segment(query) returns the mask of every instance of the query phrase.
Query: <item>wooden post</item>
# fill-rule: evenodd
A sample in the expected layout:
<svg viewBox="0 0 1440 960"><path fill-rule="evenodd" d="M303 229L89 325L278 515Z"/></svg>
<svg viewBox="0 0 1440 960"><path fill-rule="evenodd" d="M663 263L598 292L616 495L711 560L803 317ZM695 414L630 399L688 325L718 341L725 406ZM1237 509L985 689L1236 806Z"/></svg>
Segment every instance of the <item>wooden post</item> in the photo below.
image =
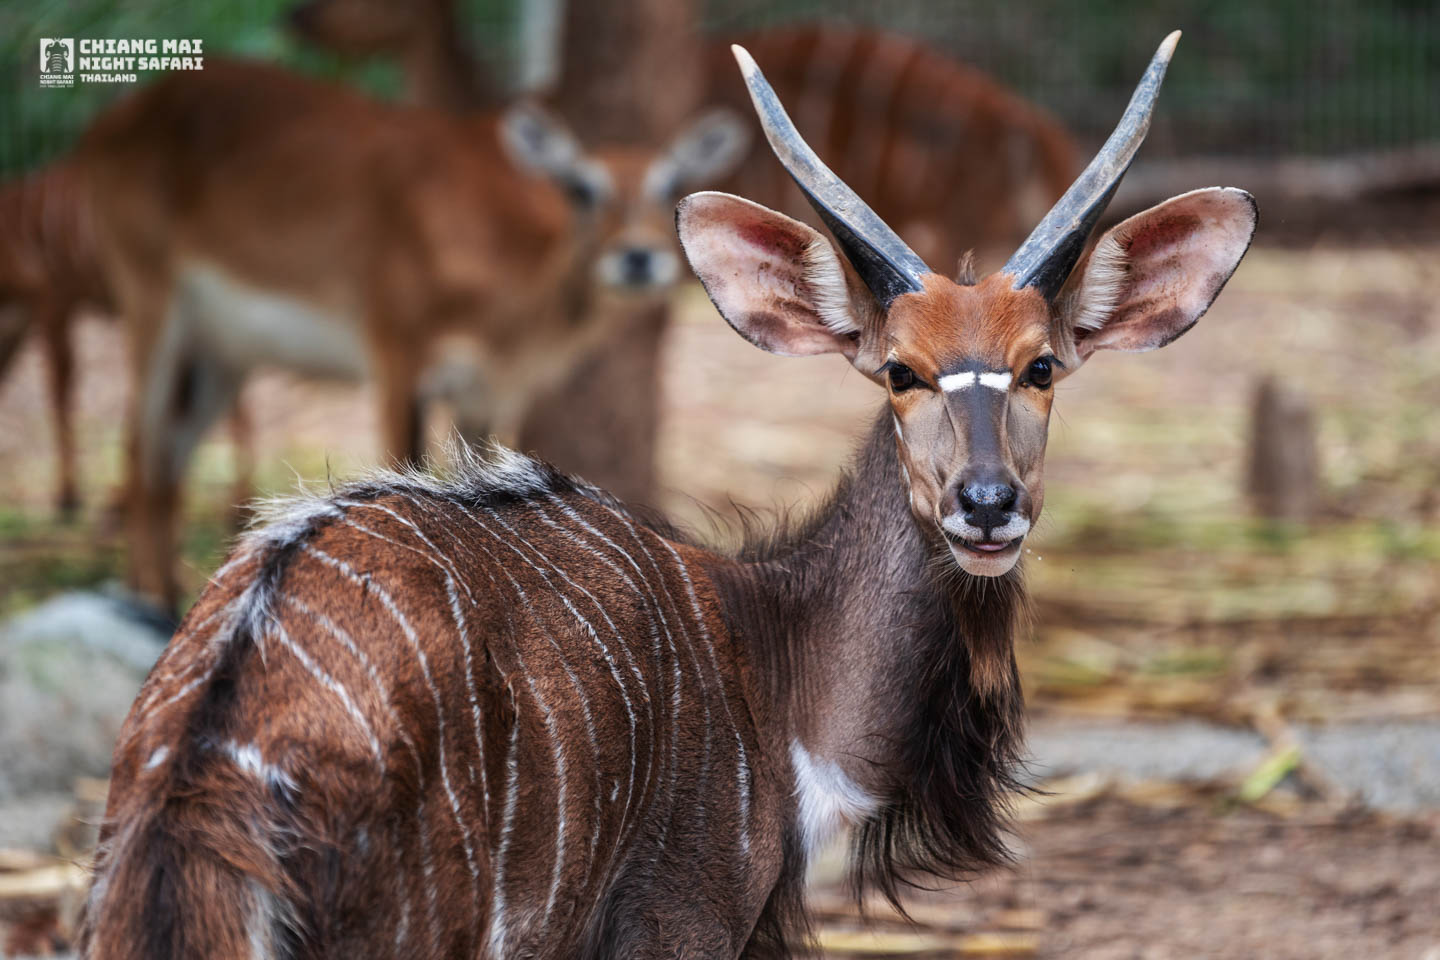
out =
<svg viewBox="0 0 1440 960"><path fill-rule="evenodd" d="M1311 406L1305 398L1279 385L1273 376L1265 376L1257 383L1252 404L1250 445L1246 491L1256 513L1266 518L1304 521L1311 519L1317 510L1318 458L1315 417Z"/></svg>

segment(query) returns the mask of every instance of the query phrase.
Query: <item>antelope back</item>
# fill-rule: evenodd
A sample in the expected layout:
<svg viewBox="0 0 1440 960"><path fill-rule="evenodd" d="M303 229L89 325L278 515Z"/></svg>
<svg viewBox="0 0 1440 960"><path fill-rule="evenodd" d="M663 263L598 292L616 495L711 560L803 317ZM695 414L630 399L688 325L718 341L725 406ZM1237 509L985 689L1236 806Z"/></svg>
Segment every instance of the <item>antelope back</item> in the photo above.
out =
<svg viewBox="0 0 1440 960"><path fill-rule="evenodd" d="M0 186L0 299L49 295L58 302L72 304L83 302L102 308L109 306L109 296L97 262L91 214L73 165L63 161Z"/></svg>
<svg viewBox="0 0 1440 960"><path fill-rule="evenodd" d="M326 498L285 504L220 569L148 679L119 737L97 881L85 917L86 956L249 956L247 943L294 948L293 956L470 955L628 955L625 944L645 942L644 899L623 899L620 890L685 890L699 929L727 917L717 949L738 952L775 879L776 863L752 869L752 850L779 850L775 815L788 788L756 776L753 760L765 748L740 693L739 673L700 554L641 525L605 497L521 456L510 454L452 484L391 475ZM186 921L168 926L153 919L158 908L175 908Z"/></svg>

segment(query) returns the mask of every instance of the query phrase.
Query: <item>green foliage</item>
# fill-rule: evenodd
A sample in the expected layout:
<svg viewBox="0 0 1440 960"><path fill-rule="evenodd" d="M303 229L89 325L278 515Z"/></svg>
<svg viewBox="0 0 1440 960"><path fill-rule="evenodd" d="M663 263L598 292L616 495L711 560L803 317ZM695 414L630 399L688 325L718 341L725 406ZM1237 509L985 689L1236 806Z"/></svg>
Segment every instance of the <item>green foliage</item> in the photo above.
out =
<svg viewBox="0 0 1440 960"><path fill-rule="evenodd" d="M48 0L6 0L0 7L0 174L11 174L39 166L67 150L101 108L134 88L131 84L83 85L61 89L45 89L38 86L38 44L41 37L135 38L203 38L206 56L237 56L275 61L313 75L353 84L379 97L392 98L402 89L398 65L384 62L352 63L304 46L285 29L285 16L300 0L72 0L62 5ZM472 49L502 77L514 68L518 0L457 0Z"/></svg>
<svg viewBox="0 0 1440 960"><path fill-rule="evenodd" d="M11 0L0 7L0 151L0 172L11 173L38 166L68 149L96 113L115 98L135 88L128 84L77 84L74 88L48 89L38 86L38 47L41 37L165 39L197 37L205 40L205 54L260 58L282 62L310 73L354 83L379 95L392 95L399 87L398 71L390 64L353 65L304 48L283 30L283 16L294 0L249 0L245 4L167 0L73 0L63 5L37 0Z"/></svg>

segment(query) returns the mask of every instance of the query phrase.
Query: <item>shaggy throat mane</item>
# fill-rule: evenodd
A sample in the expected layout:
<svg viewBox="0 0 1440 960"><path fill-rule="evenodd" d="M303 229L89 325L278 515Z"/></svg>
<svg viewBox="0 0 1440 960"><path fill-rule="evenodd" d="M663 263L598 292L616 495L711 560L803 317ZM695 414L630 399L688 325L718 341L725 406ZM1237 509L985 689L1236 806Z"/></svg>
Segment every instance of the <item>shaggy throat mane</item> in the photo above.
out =
<svg viewBox="0 0 1440 960"><path fill-rule="evenodd" d="M974 577L959 569L937 532L922 529L907 505L888 407L880 413L832 497L807 520L746 548L740 563L715 570L728 613L762 681L768 710L806 728L831 723L836 713L873 718L856 734L880 788L878 808L852 831L852 880L857 893L873 887L897 904L901 889L928 876L957 880L1010 857L1002 839L1008 798L1016 789L1022 739L1022 696L1014 655L1014 639L1027 617L1021 568L993 580ZM836 661L869 663L873 668L863 676L839 676L828 667Z"/></svg>

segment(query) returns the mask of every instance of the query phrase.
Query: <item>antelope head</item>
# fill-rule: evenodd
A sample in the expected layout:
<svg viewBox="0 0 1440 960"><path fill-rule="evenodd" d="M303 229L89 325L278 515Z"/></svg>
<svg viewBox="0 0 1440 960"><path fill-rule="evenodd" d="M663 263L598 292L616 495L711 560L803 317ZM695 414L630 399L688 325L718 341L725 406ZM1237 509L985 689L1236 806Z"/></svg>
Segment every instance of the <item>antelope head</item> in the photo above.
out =
<svg viewBox="0 0 1440 960"><path fill-rule="evenodd" d="M641 302L658 302L668 295L683 272L672 225L675 202L687 191L724 178L737 166L749 145L749 134L739 116L725 107L708 111L692 121L660 149L607 145L588 150L557 118L535 104L522 102L505 111L501 125L502 142L515 165L551 179L563 188L590 242L588 282L596 295L631 306Z"/></svg>
<svg viewBox="0 0 1440 960"><path fill-rule="evenodd" d="M718 310L736 331L762 349L785 356L840 352L863 374L888 391L901 472L915 520L944 539L958 565L973 576L1001 576L1013 567L1044 503L1043 461L1054 389L1099 350L1145 351L1163 346L1190 329L1218 295L1249 245L1258 217L1251 194L1232 188L1203 189L1177 196L1118 224L1089 246L1090 235L1143 141L1164 73L1178 41L1178 30L1161 43L1117 127L1098 154L999 272L977 281L965 261L953 280L933 272L803 141L754 61L738 46L734 51L769 143L833 235L833 242L806 225L738 197L714 192L689 195L677 208L677 226L683 249Z"/></svg>
<svg viewBox="0 0 1440 960"><path fill-rule="evenodd" d="M709 110L687 124L661 149L612 146L596 150L606 172L600 194L591 198L600 219L600 244L592 278L601 291L626 302L660 299L668 295L683 273L673 227L674 204L686 193L722 180L740 163L749 145L750 134L739 115L724 107Z"/></svg>

